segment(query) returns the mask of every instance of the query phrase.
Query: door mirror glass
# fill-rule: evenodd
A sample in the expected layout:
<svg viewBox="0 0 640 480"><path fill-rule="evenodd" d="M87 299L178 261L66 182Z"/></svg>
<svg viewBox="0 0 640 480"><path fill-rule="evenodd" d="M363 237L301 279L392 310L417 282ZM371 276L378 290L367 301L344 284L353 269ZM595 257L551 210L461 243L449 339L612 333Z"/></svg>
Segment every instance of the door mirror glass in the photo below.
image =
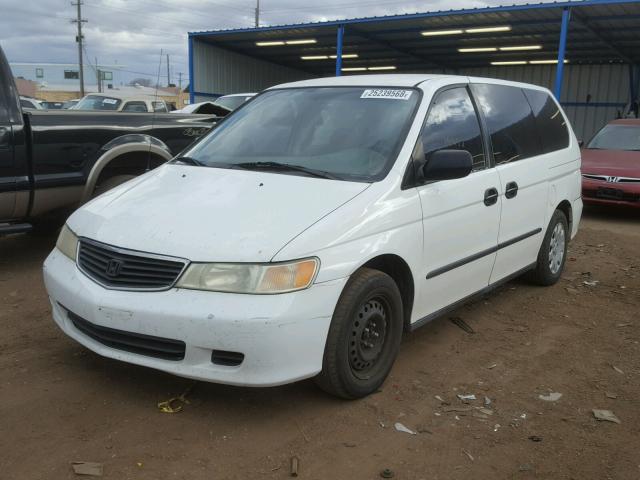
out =
<svg viewBox="0 0 640 480"><path fill-rule="evenodd" d="M432 153L427 161L422 168L423 180L428 181L445 180L461 178L468 176L471 172L473 167L473 159L471 153L466 150L443 149Z"/></svg>

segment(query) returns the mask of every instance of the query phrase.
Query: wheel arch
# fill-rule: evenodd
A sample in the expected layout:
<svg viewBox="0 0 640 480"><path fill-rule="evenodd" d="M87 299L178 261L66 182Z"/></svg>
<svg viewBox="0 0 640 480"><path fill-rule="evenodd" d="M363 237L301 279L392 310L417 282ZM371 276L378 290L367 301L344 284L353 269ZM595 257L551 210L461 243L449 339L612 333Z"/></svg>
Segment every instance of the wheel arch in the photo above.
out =
<svg viewBox="0 0 640 480"><path fill-rule="evenodd" d="M403 324L405 331L409 328L415 293L415 286L412 272L408 264L403 258L396 254L381 254L370 259L358 267L354 272L362 268L369 268L378 270L390 276L397 285L401 295L403 307Z"/></svg>
<svg viewBox="0 0 640 480"><path fill-rule="evenodd" d="M174 157L168 147L161 141L151 136L135 134L136 135L126 135L115 139L106 144L101 150L102 154L98 158L93 165L87 177L82 196L81 203L84 203L90 199L94 191L102 172L114 161L127 155L134 154L148 154L165 161L169 160Z"/></svg>
<svg viewBox="0 0 640 480"><path fill-rule="evenodd" d="M569 239L573 230L573 218L572 207L571 202L565 199L557 205L556 210L560 210L564 214L567 219L568 226L569 232Z"/></svg>

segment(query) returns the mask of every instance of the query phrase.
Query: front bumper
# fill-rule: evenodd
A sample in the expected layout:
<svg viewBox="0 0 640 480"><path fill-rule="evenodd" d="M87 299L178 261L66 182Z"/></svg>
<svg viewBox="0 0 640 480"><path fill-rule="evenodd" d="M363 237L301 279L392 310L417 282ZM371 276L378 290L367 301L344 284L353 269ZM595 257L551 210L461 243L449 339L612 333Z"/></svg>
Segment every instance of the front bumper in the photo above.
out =
<svg viewBox="0 0 640 480"><path fill-rule="evenodd" d="M602 181L589 179L582 177L582 195L584 203L596 205L614 205L640 208L640 183L624 183L622 182L610 183Z"/></svg>
<svg viewBox="0 0 640 480"><path fill-rule="evenodd" d="M196 291L176 288L161 292L135 292L110 290L100 286L80 272L73 261L54 248L44 263L44 280L51 302L54 320L67 335L102 356L160 370L188 378L242 386L270 386L283 384L314 376L321 371L325 343L332 315L347 278L313 285L310 289L279 295L251 295ZM184 359L169 360L126 351L106 345L78 329L69 316L69 311L95 326L185 342ZM243 353L244 358L238 366L212 364L212 350Z"/></svg>

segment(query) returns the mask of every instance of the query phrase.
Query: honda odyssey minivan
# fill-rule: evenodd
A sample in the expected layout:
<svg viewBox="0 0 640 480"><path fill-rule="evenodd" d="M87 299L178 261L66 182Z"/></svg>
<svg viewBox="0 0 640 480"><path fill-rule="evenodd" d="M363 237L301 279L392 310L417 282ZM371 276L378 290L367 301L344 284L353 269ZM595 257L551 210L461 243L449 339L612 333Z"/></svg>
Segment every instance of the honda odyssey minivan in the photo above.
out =
<svg viewBox="0 0 640 480"><path fill-rule="evenodd" d="M404 335L475 296L524 273L540 285L553 285L561 277L569 240L576 234L582 210L579 146L564 113L547 89L531 85L472 77L429 75L378 75L315 79L272 87L239 108L209 134L173 160L102 195L81 207L69 218L43 268L55 322L68 336L101 355L195 379L245 386L272 386L314 377L321 389L344 398L360 398L378 389L391 369Z"/></svg>

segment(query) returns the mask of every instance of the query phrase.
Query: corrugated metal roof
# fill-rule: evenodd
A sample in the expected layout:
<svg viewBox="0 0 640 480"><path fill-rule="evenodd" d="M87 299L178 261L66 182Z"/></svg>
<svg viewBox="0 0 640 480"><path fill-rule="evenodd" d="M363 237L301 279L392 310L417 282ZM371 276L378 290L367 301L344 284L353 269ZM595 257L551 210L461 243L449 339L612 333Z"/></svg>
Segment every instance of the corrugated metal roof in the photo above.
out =
<svg viewBox="0 0 640 480"><path fill-rule="evenodd" d="M193 32L189 34L194 41L206 43L315 75L329 75L335 70L334 60L302 60L302 56L329 56L336 53L336 26L345 24L344 54L358 54L358 58L344 59L343 67L395 65L398 72L414 70L418 68L439 68L446 71L489 65L491 61L552 60L556 58L560 32L560 18L565 7L571 7L572 12L566 56L571 63L593 63L640 62L640 2L636 0L584 0L417 13L264 27L259 28ZM502 25L510 25L511 31L424 37L419 33L427 30L456 29ZM458 52L460 48L494 48L524 45L541 45L539 50L526 51ZM256 41L293 40L313 37L315 44L262 47L256 46Z"/></svg>

